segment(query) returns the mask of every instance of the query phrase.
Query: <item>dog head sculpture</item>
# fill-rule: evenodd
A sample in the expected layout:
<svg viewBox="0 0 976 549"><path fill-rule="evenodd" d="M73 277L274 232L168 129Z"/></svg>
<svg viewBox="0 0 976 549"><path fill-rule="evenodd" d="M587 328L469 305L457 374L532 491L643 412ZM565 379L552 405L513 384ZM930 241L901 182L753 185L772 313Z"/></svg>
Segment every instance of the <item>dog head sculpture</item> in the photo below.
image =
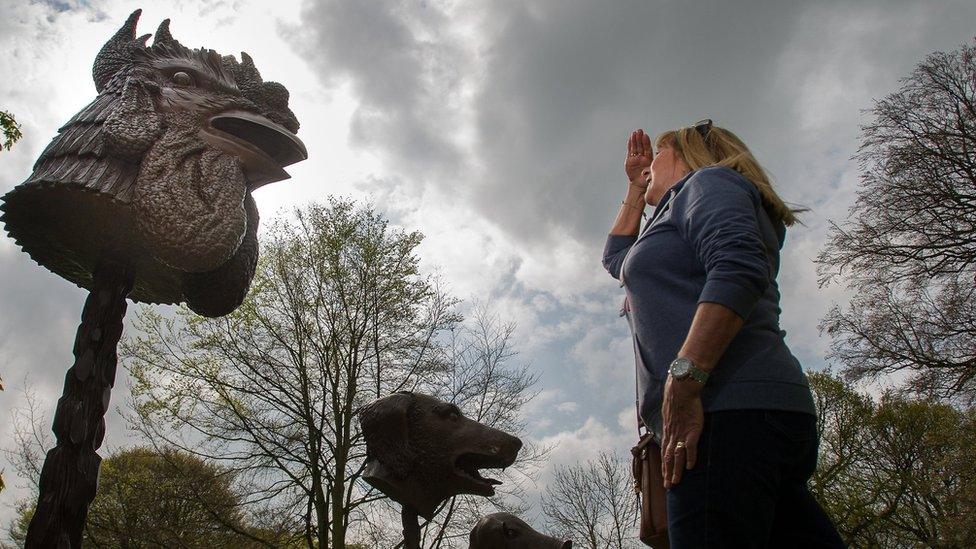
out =
<svg viewBox="0 0 976 549"><path fill-rule="evenodd" d="M513 464L522 445L518 438L465 417L456 405L419 393L401 392L375 400L358 413L367 448L367 460L364 479L392 499L413 510L428 520L432 518L439 504L450 497L461 494L494 495L494 486L502 482L481 476L478 470L486 468L504 468Z"/></svg>
<svg viewBox="0 0 976 549"><path fill-rule="evenodd" d="M514 515L507 513L495 513L482 518L471 531L469 539L469 549L572 549L572 542L568 540L561 540L539 533L526 523Z"/></svg>
<svg viewBox="0 0 976 549"><path fill-rule="evenodd" d="M248 54L241 53L242 61L207 49L188 49L171 36L168 19L160 24L151 46L145 45L150 35L136 36L138 9L98 53L92 70L98 97L66 123L39 157L29 178L3 197L3 218L8 232L35 261L64 278L90 290L94 267L106 261L125 266L135 274L131 300L152 303L187 303L192 310L206 316L220 316L234 310L244 299L256 266L258 213L250 192L259 186L289 177L283 167L307 158L305 147L295 135L300 124L288 106L289 93L281 84L263 81Z"/></svg>

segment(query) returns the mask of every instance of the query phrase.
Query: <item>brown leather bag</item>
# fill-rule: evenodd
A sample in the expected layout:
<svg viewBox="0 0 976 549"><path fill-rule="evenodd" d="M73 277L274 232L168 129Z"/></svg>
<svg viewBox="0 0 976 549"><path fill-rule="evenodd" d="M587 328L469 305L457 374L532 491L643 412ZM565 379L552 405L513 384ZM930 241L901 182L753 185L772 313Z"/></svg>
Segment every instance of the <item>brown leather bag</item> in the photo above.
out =
<svg viewBox="0 0 976 549"><path fill-rule="evenodd" d="M669 549L667 522L666 495L663 482L660 446L655 441L652 433L646 433L641 436L637 445L631 449L635 491L639 496L640 510L639 539L646 545L656 549Z"/></svg>

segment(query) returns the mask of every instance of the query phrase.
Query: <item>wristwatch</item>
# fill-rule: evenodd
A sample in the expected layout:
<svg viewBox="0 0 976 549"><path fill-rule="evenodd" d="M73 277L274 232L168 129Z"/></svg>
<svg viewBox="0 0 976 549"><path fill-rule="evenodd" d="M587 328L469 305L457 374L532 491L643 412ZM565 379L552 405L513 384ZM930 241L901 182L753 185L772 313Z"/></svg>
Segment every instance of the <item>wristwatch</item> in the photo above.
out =
<svg viewBox="0 0 976 549"><path fill-rule="evenodd" d="M669 371L670 375L675 379L682 380L680 379L690 378L704 385L709 377L709 373L696 367L690 359L683 357L678 357L670 364Z"/></svg>

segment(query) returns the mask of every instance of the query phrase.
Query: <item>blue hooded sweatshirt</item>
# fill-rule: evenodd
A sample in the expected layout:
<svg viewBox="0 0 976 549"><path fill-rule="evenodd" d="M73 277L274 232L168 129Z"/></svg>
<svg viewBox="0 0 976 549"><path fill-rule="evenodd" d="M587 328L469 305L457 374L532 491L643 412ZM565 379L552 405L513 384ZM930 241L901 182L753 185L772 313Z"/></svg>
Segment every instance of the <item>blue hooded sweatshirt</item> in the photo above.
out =
<svg viewBox="0 0 976 549"><path fill-rule="evenodd" d="M625 286L636 356L640 415L646 425L659 435L662 431L661 405L668 368L684 342L699 302L714 302L727 307L744 319L744 323L711 374L700 396L705 412L745 409L764 409L816 413L805 373L785 343L785 332L779 328L780 295L776 281L785 231L782 221L772 222L764 209L758 189L740 173L725 167L709 167L688 174L665 194L639 236L609 235L602 262L610 274Z"/></svg>

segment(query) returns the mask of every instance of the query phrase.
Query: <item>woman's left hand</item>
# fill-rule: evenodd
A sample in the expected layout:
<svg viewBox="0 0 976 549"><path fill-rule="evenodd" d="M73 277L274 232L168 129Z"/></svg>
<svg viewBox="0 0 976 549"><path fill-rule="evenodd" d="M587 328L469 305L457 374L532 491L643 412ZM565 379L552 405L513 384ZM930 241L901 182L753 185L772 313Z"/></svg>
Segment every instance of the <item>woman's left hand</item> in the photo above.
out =
<svg viewBox="0 0 976 549"><path fill-rule="evenodd" d="M700 395L701 385L693 379L676 380L669 375L666 383L662 408L663 420L662 457L662 472L665 489L680 483L683 471L694 467L697 457L697 444L703 428L704 416Z"/></svg>

